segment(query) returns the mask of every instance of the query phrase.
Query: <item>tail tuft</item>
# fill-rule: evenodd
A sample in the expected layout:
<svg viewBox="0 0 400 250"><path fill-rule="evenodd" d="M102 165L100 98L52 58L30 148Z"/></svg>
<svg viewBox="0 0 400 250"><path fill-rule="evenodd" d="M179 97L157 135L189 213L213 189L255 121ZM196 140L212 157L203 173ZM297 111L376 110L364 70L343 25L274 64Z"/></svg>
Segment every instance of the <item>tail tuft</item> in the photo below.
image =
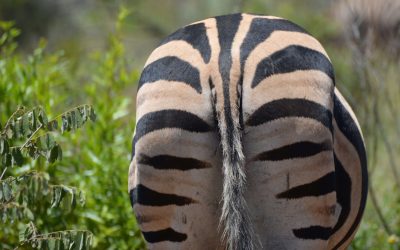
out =
<svg viewBox="0 0 400 250"><path fill-rule="evenodd" d="M220 228L223 227L223 240L228 250L249 250L258 249L258 244L251 223L250 216L244 195L246 187L245 160L242 147L241 133L239 121L234 121L233 119L229 122L222 112L216 111L218 124L222 147L223 159L223 174L224 178L223 183L222 210L220 221ZM230 122L233 125L229 126Z"/></svg>

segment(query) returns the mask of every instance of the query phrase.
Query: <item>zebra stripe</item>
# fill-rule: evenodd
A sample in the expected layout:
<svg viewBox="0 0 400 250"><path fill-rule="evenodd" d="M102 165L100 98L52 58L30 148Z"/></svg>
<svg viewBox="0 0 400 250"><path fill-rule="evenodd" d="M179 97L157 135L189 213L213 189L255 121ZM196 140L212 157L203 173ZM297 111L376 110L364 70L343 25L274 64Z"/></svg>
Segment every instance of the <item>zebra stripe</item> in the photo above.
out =
<svg viewBox="0 0 400 250"><path fill-rule="evenodd" d="M341 162L338 160L336 155L334 155L335 165L335 172L337 176L336 187L337 185L337 199L338 205L339 203L341 207L341 211L336 224L332 231L333 233L343 226L344 223L350 212L350 208L349 204L351 203L351 194L345 191L351 189L351 181L350 177L346 172Z"/></svg>
<svg viewBox="0 0 400 250"><path fill-rule="evenodd" d="M287 20L277 19L258 18L254 18L251 23L251 25L246 37L241 46L240 53L240 57L242 62L246 61L248 57L250 52L260 43L264 41L274 32L279 30L284 31L298 32L308 34L305 30L291 22ZM242 75L244 71L244 63L242 63L241 71Z"/></svg>
<svg viewBox="0 0 400 250"><path fill-rule="evenodd" d="M367 164L361 131L353 112L335 86L334 72L329 57L316 39L299 26L281 18L243 14L234 14L207 19L184 27L163 40L147 61L138 84L136 129L132 144L132 159L129 172L129 189L131 202L140 228L149 249L334 249L345 249L350 243L360 222L367 196Z"/></svg>
<svg viewBox="0 0 400 250"><path fill-rule="evenodd" d="M360 162L361 174L360 196L359 206L356 214L350 227L345 234L340 240L339 242L335 243L332 249L341 249L347 247L343 245L354 237L355 232L360 223L363 212L365 208L368 190L368 181L367 162L366 153L362 136L357 122L353 116L352 111L341 95L338 91L335 91L334 100L334 115L338 128L352 145L357 153L357 157ZM342 210L334 229L335 232L339 231L345 220L349 220L348 215L352 207L352 198L345 192L338 196L338 202L341 206ZM352 181L349 177L340 161L337 158L335 164L339 170L339 174L343 177L337 181L343 180L344 188L352 189ZM349 107L346 108L345 105Z"/></svg>
<svg viewBox="0 0 400 250"><path fill-rule="evenodd" d="M332 130L332 115L330 111L325 107L317 103L303 99L287 99L285 98L266 103L254 112L249 118L246 122L247 125L252 126L257 126L277 119L291 117L303 117L313 119L318 121L331 130Z"/></svg>
<svg viewBox="0 0 400 250"><path fill-rule="evenodd" d="M331 228L329 227L315 226L309 226L311 227L297 229L293 229L293 232L296 237L303 239L314 240L318 239L323 240L328 240L331 235Z"/></svg>
<svg viewBox="0 0 400 250"><path fill-rule="evenodd" d="M138 204L150 206L160 206L173 205L182 206L197 202L189 198L185 197L171 194L167 194L158 192L151 189L139 183L135 188L130 191L132 207L133 205Z"/></svg>
<svg viewBox="0 0 400 250"><path fill-rule="evenodd" d="M305 184L294 187L279 194L276 197L280 199L296 199L308 196L319 196L327 194L336 191L335 182L335 174L334 172L330 172L322 177L310 183Z"/></svg>
<svg viewBox="0 0 400 250"><path fill-rule="evenodd" d="M155 243L159 242L164 241L181 242L186 240L188 235L177 232L171 228L161 230L157 231L146 232L142 232L144 237L147 242L151 243Z"/></svg>
<svg viewBox="0 0 400 250"><path fill-rule="evenodd" d="M332 150L330 142L326 141L319 143L312 142L308 141L301 141L303 142L298 142L275 149L268 151L262 153L253 158L253 160L264 161L277 161L294 158L302 158L312 156L327 150Z"/></svg>
<svg viewBox="0 0 400 250"><path fill-rule="evenodd" d="M200 75L199 70L183 60L174 56L168 56L157 60L146 66L143 71L138 85L138 91L143 85L147 83L151 83L159 80L178 81L187 84L195 89L199 94L202 91L200 83ZM179 73L173 70L177 68L184 69L185 74Z"/></svg>
<svg viewBox="0 0 400 250"><path fill-rule="evenodd" d="M173 169L185 171L187 170L196 169L208 168L213 167L209 163L195 159L191 158L171 156L172 155L159 155L151 157L141 154L138 158L138 163L151 166L157 169Z"/></svg>
<svg viewBox="0 0 400 250"><path fill-rule="evenodd" d="M333 80L334 78L333 72L330 61L326 56L321 53L317 51L300 46L293 45L278 51L271 55L263 59L257 66L255 75L252 82L251 87L254 88L263 80L275 74L279 74L288 73L299 70L309 70L313 69L321 71L325 73Z"/></svg>
<svg viewBox="0 0 400 250"><path fill-rule="evenodd" d="M137 122L136 127L135 135L132 143L133 147L132 155L135 156L135 145L138 140L143 136L153 131L168 128L176 128L183 129L188 131L197 132L206 132L211 131L211 127L207 123L197 116L188 112L180 110L163 110L149 113L145 115Z"/></svg>
<svg viewBox="0 0 400 250"><path fill-rule="evenodd" d="M206 28L204 23L196 23L198 24L189 25L184 28L182 28L175 32L165 39L164 39L160 45L166 44L171 41L177 41L175 40L181 41L179 40L185 41L198 50L201 54L205 63L209 63L211 56L211 50L208 38L206 34Z"/></svg>

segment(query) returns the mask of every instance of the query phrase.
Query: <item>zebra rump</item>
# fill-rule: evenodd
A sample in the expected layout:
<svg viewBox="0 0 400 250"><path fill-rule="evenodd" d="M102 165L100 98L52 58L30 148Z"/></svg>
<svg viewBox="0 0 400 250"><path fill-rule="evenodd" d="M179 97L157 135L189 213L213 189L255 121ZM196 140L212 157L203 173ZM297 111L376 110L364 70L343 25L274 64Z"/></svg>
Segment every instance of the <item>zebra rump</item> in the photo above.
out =
<svg viewBox="0 0 400 250"><path fill-rule="evenodd" d="M333 67L327 54L319 42L299 26L278 17L243 14L233 14L208 19L185 26L163 40L149 57L140 77L136 103L136 124L132 146L132 158L129 170L129 190L131 202L139 227L149 249L217 249L240 250L267 249L346 249L355 235L365 207L367 192L367 166L364 144L360 128L350 107L336 88Z"/></svg>

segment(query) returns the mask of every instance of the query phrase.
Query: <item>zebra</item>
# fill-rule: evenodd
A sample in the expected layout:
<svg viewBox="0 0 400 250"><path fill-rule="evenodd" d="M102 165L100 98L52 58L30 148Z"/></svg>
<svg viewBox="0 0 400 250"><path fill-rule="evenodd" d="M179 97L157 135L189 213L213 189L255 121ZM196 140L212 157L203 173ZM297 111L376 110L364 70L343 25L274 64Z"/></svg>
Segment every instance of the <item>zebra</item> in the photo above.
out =
<svg viewBox="0 0 400 250"><path fill-rule="evenodd" d="M279 17L239 13L206 19L181 28L162 41L149 57L139 79L136 103L136 124L132 145L132 159L130 164L128 186L131 203L140 229L149 249L228 249L232 250L273 249L346 249L354 237L361 220L366 203L368 183L366 155L362 133L354 112L335 86L334 71L329 57L319 42L300 26Z"/></svg>

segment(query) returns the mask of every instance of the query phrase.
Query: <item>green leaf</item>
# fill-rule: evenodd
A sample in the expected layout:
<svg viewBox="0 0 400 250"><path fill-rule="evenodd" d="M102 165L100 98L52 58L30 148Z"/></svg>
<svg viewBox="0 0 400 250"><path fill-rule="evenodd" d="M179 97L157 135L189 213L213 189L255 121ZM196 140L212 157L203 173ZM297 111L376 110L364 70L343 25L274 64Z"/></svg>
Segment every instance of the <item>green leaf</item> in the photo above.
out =
<svg viewBox="0 0 400 250"><path fill-rule="evenodd" d="M95 121L96 119L96 115L94 110L91 106L90 109L90 113L89 117L91 121Z"/></svg>
<svg viewBox="0 0 400 250"><path fill-rule="evenodd" d="M57 249L56 246L56 241L58 240L54 239L49 239L47 240L48 248L49 250L53 250Z"/></svg>
<svg viewBox="0 0 400 250"><path fill-rule="evenodd" d="M17 139L21 137L20 131L21 131L20 127L20 123L18 122L13 121L10 123L10 127L12 130L12 137L9 138L12 139L10 138L15 138Z"/></svg>
<svg viewBox="0 0 400 250"><path fill-rule="evenodd" d="M12 128L12 125L11 125L8 127L7 128L5 133L8 139L12 139L14 135L14 132Z"/></svg>
<svg viewBox="0 0 400 250"><path fill-rule="evenodd" d="M58 155L58 160L60 160L61 162L63 154L62 152L62 148L58 145L58 153L57 157Z"/></svg>
<svg viewBox="0 0 400 250"><path fill-rule="evenodd" d="M21 130L21 134L24 136L26 136L30 135L32 131L31 132L29 118L28 114L24 114L20 120L21 125L20 126Z"/></svg>
<svg viewBox="0 0 400 250"><path fill-rule="evenodd" d="M61 132L64 133L65 131L69 131L69 124L68 119L66 115L62 115L62 123Z"/></svg>
<svg viewBox="0 0 400 250"><path fill-rule="evenodd" d="M40 109L38 114L38 118L40 122L43 126L46 126L48 123L48 119L46 114L43 109Z"/></svg>
<svg viewBox="0 0 400 250"><path fill-rule="evenodd" d="M40 137L39 136L40 143L39 148L40 146L40 149L47 152L48 151L52 149L56 143L52 135L48 133L44 135Z"/></svg>
<svg viewBox="0 0 400 250"><path fill-rule="evenodd" d="M81 250L85 249L85 245L86 241L85 243L86 236L87 236L85 231L78 231L75 236L74 239L74 241L76 245L75 249L77 250Z"/></svg>
<svg viewBox="0 0 400 250"><path fill-rule="evenodd" d="M69 112L65 115L67 116L68 124L68 131L71 131L73 128L73 124L72 117L70 112Z"/></svg>
<svg viewBox="0 0 400 250"><path fill-rule="evenodd" d="M6 138L1 138L0 136L0 155L3 155L9 152L9 146L8 142Z"/></svg>
<svg viewBox="0 0 400 250"><path fill-rule="evenodd" d="M82 108L81 112L83 121L84 121L86 122L89 116L89 112L90 113L88 109L88 106L86 105Z"/></svg>
<svg viewBox="0 0 400 250"><path fill-rule="evenodd" d="M51 204L51 208L58 207L60 204L65 194L63 187L59 186L55 186L53 190L53 195Z"/></svg>
<svg viewBox="0 0 400 250"><path fill-rule="evenodd" d="M75 116L76 128L78 128L82 127L83 123L83 119L82 119L80 111L77 108L74 112Z"/></svg>
<svg viewBox="0 0 400 250"><path fill-rule="evenodd" d="M4 202L3 199L4 198L3 191L3 186L4 185L0 184L0 202Z"/></svg>
<svg viewBox="0 0 400 250"><path fill-rule="evenodd" d="M53 120L49 122L47 126L47 129L50 131L54 131L58 129L58 122L57 120Z"/></svg>
<svg viewBox="0 0 400 250"><path fill-rule="evenodd" d="M22 160L24 160L23 156L21 152L21 149L18 147L12 149L12 153L13 163L15 163L15 165L20 166L22 165L24 161Z"/></svg>
<svg viewBox="0 0 400 250"><path fill-rule="evenodd" d="M59 145L54 145L51 149L47 159L49 163L54 163L58 158L62 158L59 155L60 150L61 150Z"/></svg>
<svg viewBox="0 0 400 250"><path fill-rule="evenodd" d="M13 196L12 195L11 188L8 183L4 182L3 181L2 185L4 200L7 202L9 202Z"/></svg>
<svg viewBox="0 0 400 250"><path fill-rule="evenodd" d="M38 141L35 145L35 143L31 143L27 144L26 149L27 147L28 155L33 159L37 159L40 155L40 153L38 147L37 148L36 144L40 144Z"/></svg>
<svg viewBox="0 0 400 250"><path fill-rule="evenodd" d="M81 190L80 190L78 195L79 197L79 202L81 206L85 206L84 205L86 201L85 193Z"/></svg>
<svg viewBox="0 0 400 250"><path fill-rule="evenodd" d="M6 153L8 154L3 155L2 160L3 167L10 167L12 164L12 155L10 153Z"/></svg>
<svg viewBox="0 0 400 250"><path fill-rule="evenodd" d="M63 236L62 238L65 249L69 249L67 250L71 249L69 248L70 242L69 238L65 236L68 236L65 234L61 235Z"/></svg>
<svg viewBox="0 0 400 250"><path fill-rule="evenodd" d="M70 111L72 112L69 112L69 116L72 118L70 118L71 120L71 129L74 130L77 128L76 115L74 111Z"/></svg>
<svg viewBox="0 0 400 250"><path fill-rule="evenodd" d="M33 219L34 221L34 214L32 212L29 208L25 207L24 210L24 217L32 221Z"/></svg>
<svg viewBox="0 0 400 250"><path fill-rule="evenodd" d="M28 202L29 203L34 203L38 196L38 192L39 188L37 178L34 177L30 179L29 190L30 188L29 192L28 197L29 195Z"/></svg>
<svg viewBox="0 0 400 250"><path fill-rule="evenodd" d="M47 196L47 193L48 195L50 189L49 184L46 178L41 178L40 181L41 179L41 183L42 191L41 189L42 193L42 196Z"/></svg>
<svg viewBox="0 0 400 250"><path fill-rule="evenodd" d="M29 115L29 122L30 128L33 132L34 131L37 129L38 125L37 118L36 109L33 109L30 113L29 111L28 117Z"/></svg>

